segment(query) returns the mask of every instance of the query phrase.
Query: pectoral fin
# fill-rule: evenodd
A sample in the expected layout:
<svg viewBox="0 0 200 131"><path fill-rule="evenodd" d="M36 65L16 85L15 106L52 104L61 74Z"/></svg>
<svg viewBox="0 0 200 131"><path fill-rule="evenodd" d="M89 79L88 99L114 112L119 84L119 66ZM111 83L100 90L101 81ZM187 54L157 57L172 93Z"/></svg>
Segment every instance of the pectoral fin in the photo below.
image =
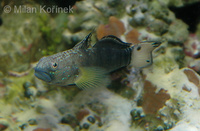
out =
<svg viewBox="0 0 200 131"><path fill-rule="evenodd" d="M133 49L131 61L131 65L137 68L143 68L149 66L153 63L152 55L152 51L161 44L161 42L157 42L147 41L134 46Z"/></svg>
<svg viewBox="0 0 200 131"><path fill-rule="evenodd" d="M75 81L75 84L81 89L94 88L106 86L109 84L109 80L106 70L102 69L104 68L94 67L80 67L80 74L79 78Z"/></svg>

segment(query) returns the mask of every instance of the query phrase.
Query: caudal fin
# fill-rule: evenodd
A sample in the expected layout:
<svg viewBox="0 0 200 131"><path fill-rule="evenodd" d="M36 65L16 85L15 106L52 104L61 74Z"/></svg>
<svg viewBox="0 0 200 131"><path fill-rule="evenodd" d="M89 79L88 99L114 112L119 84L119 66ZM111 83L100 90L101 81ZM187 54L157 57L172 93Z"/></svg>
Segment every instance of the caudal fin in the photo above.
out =
<svg viewBox="0 0 200 131"><path fill-rule="evenodd" d="M133 45L133 49L131 61L131 65L136 68L143 68L149 66L153 63L152 52L154 49L158 47L161 43L162 42L148 41L144 41L146 42L142 42L134 46Z"/></svg>

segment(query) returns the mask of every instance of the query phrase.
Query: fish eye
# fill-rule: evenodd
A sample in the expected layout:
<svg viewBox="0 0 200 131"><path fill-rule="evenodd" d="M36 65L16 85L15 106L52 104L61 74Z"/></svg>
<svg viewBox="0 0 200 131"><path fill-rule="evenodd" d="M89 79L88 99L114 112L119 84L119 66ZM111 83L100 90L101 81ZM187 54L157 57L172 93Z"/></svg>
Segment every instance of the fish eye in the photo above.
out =
<svg viewBox="0 0 200 131"><path fill-rule="evenodd" d="M138 46L137 49L137 51L141 50L141 46Z"/></svg>
<svg viewBox="0 0 200 131"><path fill-rule="evenodd" d="M52 67L55 68L57 68L58 64L55 62L56 63L52 63Z"/></svg>

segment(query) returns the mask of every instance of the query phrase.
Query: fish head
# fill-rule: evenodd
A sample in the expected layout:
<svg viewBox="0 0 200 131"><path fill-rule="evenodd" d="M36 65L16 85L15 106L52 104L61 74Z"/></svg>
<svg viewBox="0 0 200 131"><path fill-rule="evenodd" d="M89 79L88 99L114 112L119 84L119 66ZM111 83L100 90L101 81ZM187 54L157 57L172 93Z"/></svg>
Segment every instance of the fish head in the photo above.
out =
<svg viewBox="0 0 200 131"><path fill-rule="evenodd" d="M134 46L133 45L133 49L131 61L131 65L135 67L136 68L142 68L150 66L153 62L152 55L152 51L159 46L160 46L161 42L151 41L146 41L142 42Z"/></svg>
<svg viewBox="0 0 200 131"><path fill-rule="evenodd" d="M63 85L71 84L72 78L76 76L71 74L76 74L75 71L77 71L75 66L69 65L67 67L66 62L67 61L60 60L62 59L58 57L48 56L40 59L36 67L34 68L35 72L35 76L41 80L42 80L48 83L49 84L60 85L64 86Z"/></svg>
<svg viewBox="0 0 200 131"><path fill-rule="evenodd" d="M36 67L34 68L35 72L35 76L40 79L46 82L52 82L54 78L54 75L58 67L58 63L55 61L50 58L52 57L44 57L40 59Z"/></svg>

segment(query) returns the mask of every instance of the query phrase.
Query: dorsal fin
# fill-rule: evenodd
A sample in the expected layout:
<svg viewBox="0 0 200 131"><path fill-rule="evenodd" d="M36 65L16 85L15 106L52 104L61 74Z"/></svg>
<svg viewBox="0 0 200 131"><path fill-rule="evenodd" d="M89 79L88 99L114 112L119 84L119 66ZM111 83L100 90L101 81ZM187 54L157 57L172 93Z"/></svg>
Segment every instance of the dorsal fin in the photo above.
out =
<svg viewBox="0 0 200 131"><path fill-rule="evenodd" d="M93 32L90 33L80 42L74 46L74 48L78 48L87 49L89 47L91 39L92 33Z"/></svg>
<svg viewBox="0 0 200 131"><path fill-rule="evenodd" d="M96 48L100 48L98 47L103 48L107 47L105 48L111 48L124 49L129 48L131 45L131 43L126 43L122 41L117 37L112 35L109 35L104 37L96 43L93 47Z"/></svg>

